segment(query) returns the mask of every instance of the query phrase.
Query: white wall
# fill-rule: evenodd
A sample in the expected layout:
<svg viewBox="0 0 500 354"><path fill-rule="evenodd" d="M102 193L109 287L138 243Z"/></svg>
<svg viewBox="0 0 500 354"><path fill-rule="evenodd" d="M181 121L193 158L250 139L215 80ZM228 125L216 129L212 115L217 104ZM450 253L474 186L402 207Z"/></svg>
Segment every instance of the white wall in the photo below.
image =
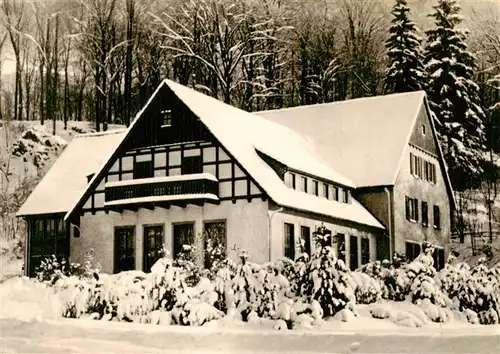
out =
<svg viewBox="0 0 500 354"><path fill-rule="evenodd" d="M202 207L189 205L185 208L173 206L169 209L157 208L153 210L141 209L137 212L127 211L121 213L99 211L94 215L87 213L81 218L80 228L82 235L78 238L71 237L70 244L70 261L75 262L83 262L85 253L93 248L96 260L101 263L102 271L106 273L113 273L114 261L113 255L114 241L114 226L135 226L135 253L136 269L143 269L143 226L154 224L164 224L166 246L173 255L172 224L180 222L195 222L195 234L203 233L203 221L218 220L226 220L227 230L227 246L231 249L234 245L249 252L252 261L263 263L268 261L269 249L267 203L259 199L253 199L251 203L246 200L237 200L235 204L227 200L218 205L206 204ZM230 251L229 256L236 257L235 252Z"/></svg>

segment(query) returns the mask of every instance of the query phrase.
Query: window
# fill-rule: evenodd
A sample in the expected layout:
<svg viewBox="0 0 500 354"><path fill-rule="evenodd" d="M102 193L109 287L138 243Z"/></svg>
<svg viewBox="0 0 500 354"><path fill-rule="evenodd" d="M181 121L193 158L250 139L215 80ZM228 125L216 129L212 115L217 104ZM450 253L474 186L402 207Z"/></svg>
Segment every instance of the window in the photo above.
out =
<svg viewBox="0 0 500 354"><path fill-rule="evenodd" d="M338 252L337 257L345 263L346 261L346 253L345 238L345 234L339 234L341 233L337 234L338 250Z"/></svg>
<svg viewBox="0 0 500 354"><path fill-rule="evenodd" d="M179 257L182 252L186 250L186 246L190 246L194 244L194 222L189 223L175 224L173 226L173 253L174 259Z"/></svg>
<svg viewBox="0 0 500 354"><path fill-rule="evenodd" d="M445 258L444 249L439 247L435 247L434 254L433 252L434 268L438 271L439 271L444 268L445 262Z"/></svg>
<svg viewBox="0 0 500 354"><path fill-rule="evenodd" d="M305 226L301 226L301 252L306 254L311 255L311 245L310 228Z"/></svg>
<svg viewBox="0 0 500 354"><path fill-rule="evenodd" d="M308 190L307 185L307 179L306 177L302 177L301 180L302 182L301 187L301 191L307 193Z"/></svg>
<svg viewBox="0 0 500 354"><path fill-rule="evenodd" d="M347 189L343 189L343 202L345 203L349 203L349 191Z"/></svg>
<svg viewBox="0 0 500 354"><path fill-rule="evenodd" d="M350 236L350 270L354 270L358 268L358 240L356 236Z"/></svg>
<svg viewBox="0 0 500 354"><path fill-rule="evenodd" d="M440 229L440 211L439 206L435 205L433 207L433 216L434 226L436 229Z"/></svg>
<svg viewBox="0 0 500 354"><path fill-rule="evenodd" d="M334 186L333 187L333 198L335 201L339 201L339 191L338 187Z"/></svg>
<svg viewBox="0 0 500 354"><path fill-rule="evenodd" d="M182 161L181 172L184 175L189 174L202 173L202 167L201 156L190 156L188 157L184 157Z"/></svg>
<svg viewBox="0 0 500 354"><path fill-rule="evenodd" d="M426 127L423 123L421 127L422 131L422 134L425 135L426 135Z"/></svg>
<svg viewBox="0 0 500 354"><path fill-rule="evenodd" d="M143 247L144 253L143 258L143 268L145 272L149 272L151 268L157 260L162 257L164 228L163 225L156 225L152 226L145 226L143 230L143 241L144 239Z"/></svg>
<svg viewBox="0 0 500 354"><path fill-rule="evenodd" d="M172 124L172 111L170 110L163 110L162 112L161 110L162 118L162 127L170 127Z"/></svg>
<svg viewBox="0 0 500 354"><path fill-rule="evenodd" d="M124 271L131 270L135 269L135 249L134 240L135 226L130 226L128 227L123 227L115 228L114 271L116 273Z"/></svg>
<svg viewBox="0 0 500 354"><path fill-rule="evenodd" d="M318 196L319 194L319 185L318 181L313 180L315 181L313 181L314 191L314 195Z"/></svg>
<svg viewBox="0 0 500 354"><path fill-rule="evenodd" d="M291 172L290 177L291 188L296 189L296 176L293 172L292 174Z"/></svg>
<svg viewBox="0 0 500 354"><path fill-rule="evenodd" d="M407 196L405 197L406 213L406 219L409 220L414 221L418 221L418 199L414 198L411 198Z"/></svg>
<svg viewBox="0 0 500 354"><path fill-rule="evenodd" d="M421 205L422 213L422 225L426 227L428 226L428 206L427 202L423 201L422 201Z"/></svg>
<svg viewBox="0 0 500 354"><path fill-rule="evenodd" d="M285 223L284 226L284 256L289 258L293 260L295 259L295 249L294 230L294 226L293 224Z"/></svg>
<svg viewBox="0 0 500 354"><path fill-rule="evenodd" d="M362 265L366 264L370 262L370 243L368 238L364 237L361 240L361 263Z"/></svg>
<svg viewBox="0 0 500 354"><path fill-rule="evenodd" d="M326 183L323 184L323 189L324 197L327 199L329 199L329 185Z"/></svg>
<svg viewBox="0 0 500 354"><path fill-rule="evenodd" d="M225 252L227 244L226 220L221 221L208 221L204 223L204 250L206 251L209 245L213 249L219 247L223 247ZM206 268L211 268L213 260L206 252L204 261Z"/></svg>
<svg viewBox="0 0 500 354"><path fill-rule="evenodd" d="M413 242L407 242L405 243L406 253L405 251L406 259L409 261L413 261L420 253L420 244Z"/></svg>
<svg viewBox="0 0 500 354"><path fill-rule="evenodd" d="M134 161L133 178L135 179L148 178L153 177L153 165L152 161Z"/></svg>

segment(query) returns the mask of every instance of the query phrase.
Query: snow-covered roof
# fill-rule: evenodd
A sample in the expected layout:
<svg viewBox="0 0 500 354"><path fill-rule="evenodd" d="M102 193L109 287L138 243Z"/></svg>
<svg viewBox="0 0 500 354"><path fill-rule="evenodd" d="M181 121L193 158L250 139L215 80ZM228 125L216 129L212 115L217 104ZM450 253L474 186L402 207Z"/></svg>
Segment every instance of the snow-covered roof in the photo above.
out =
<svg viewBox="0 0 500 354"><path fill-rule="evenodd" d="M273 122L287 126L303 136L314 145L319 157L329 165L348 177L359 187L393 185L396 179L402 154L408 142L418 115L424 102L425 94L422 90L408 93L396 94L306 106L259 112L257 114Z"/></svg>
<svg viewBox="0 0 500 354"><path fill-rule="evenodd" d="M87 186L87 176L97 172L101 166L111 155L127 131L122 129L100 133L94 133L76 136L66 148L18 211L16 216L24 216L55 213L65 213L73 207Z"/></svg>
<svg viewBox="0 0 500 354"><path fill-rule="evenodd" d="M128 130L128 134L132 131L149 104L165 84L205 125L208 129L241 165L274 202L283 206L312 212L379 228L384 228L365 208L355 201L351 204L339 203L335 201L322 200L318 197L295 191L287 187L271 167L258 155L257 151L261 151L291 168L325 179L350 188L355 188L354 184L347 178L335 171L317 157L317 153L311 149L311 144L291 129L255 115L226 104L218 100L181 85L165 79L157 89L143 109L138 113ZM94 176L79 201L67 212L65 219L69 218L83 200L99 177L100 172ZM123 135L122 142L127 138Z"/></svg>
<svg viewBox="0 0 500 354"><path fill-rule="evenodd" d="M348 179L326 166L324 162L318 159L315 151L311 149L311 144L296 133L290 129L229 105L176 83L166 80L167 84L175 93L207 127L220 142L238 161L265 191L273 201L282 206L308 211L379 228L385 228L362 205L355 201L350 204L336 202L294 190L286 186L276 173L272 169L258 154L256 150L261 151L292 168L334 181L338 183L353 188L354 184Z"/></svg>

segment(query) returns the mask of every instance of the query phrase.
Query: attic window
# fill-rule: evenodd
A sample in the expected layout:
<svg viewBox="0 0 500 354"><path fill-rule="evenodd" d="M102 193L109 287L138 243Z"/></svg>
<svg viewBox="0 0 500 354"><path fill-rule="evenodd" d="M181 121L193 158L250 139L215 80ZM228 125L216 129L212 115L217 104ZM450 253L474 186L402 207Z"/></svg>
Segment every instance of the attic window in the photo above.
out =
<svg viewBox="0 0 500 354"><path fill-rule="evenodd" d="M422 134L425 135L426 135L426 127L423 123L421 128L422 130Z"/></svg>
<svg viewBox="0 0 500 354"><path fill-rule="evenodd" d="M167 127L171 127L172 123L172 111L170 110L163 110L162 112L161 110L162 120L162 128Z"/></svg>

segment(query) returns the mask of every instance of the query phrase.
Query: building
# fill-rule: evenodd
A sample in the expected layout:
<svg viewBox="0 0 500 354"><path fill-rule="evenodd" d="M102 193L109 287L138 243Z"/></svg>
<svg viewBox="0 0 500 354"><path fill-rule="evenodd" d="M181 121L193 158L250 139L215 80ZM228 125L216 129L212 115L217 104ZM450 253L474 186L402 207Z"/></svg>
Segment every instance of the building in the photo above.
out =
<svg viewBox="0 0 500 354"><path fill-rule="evenodd" d="M450 214L453 201L451 189L424 93L420 92L354 100L343 102L255 113L248 113L166 79L126 130L84 135L75 138L51 168L18 212L28 223L26 258L28 274L32 274L42 258L50 254L67 257L73 262L81 262L91 248L106 273L132 269L149 269L163 246L176 258L184 244L194 244L203 249L203 235L217 233L231 255L237 248L247 250L253 261L264 262L284 256L294 258L301 252L314 250L313 233L321 223L332 232L332 246L353 270L368 261L385 258L398 251L413 257L425 239L442 247L435 257L444 260L450 231Z"/></svg>

